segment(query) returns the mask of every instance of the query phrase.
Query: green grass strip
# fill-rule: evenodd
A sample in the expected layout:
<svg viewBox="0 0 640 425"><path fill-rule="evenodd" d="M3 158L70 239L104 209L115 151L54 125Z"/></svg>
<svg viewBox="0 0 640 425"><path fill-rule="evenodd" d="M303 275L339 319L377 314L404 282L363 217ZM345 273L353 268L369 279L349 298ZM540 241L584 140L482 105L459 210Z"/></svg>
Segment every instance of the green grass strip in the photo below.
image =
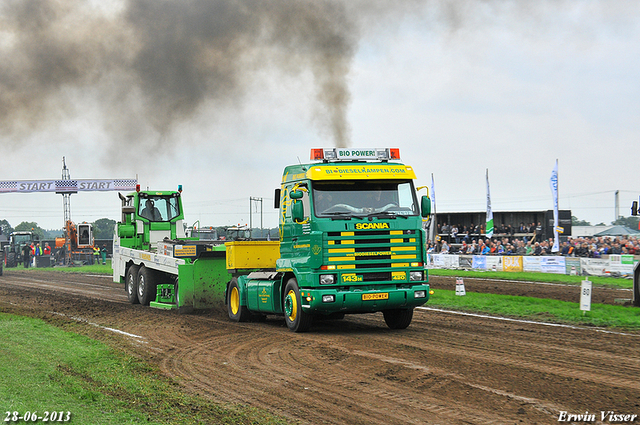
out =
<svg viewBox="0 0 640 425"><path fill-rule="evenodd" d="M609 327L640 330L640 308L600 304L591 304L591 311L582 312L579 303L567 302L556 300L517 296L476 293L467 291L465 296L455 295L455 290L436 290L425 306L454 310L522 318L547 322L573 324L587 326Z"/></svg>
<svg viewBox="0 0 640 425"><path fill-rule="evenodd" d="M513 280L537 282L559 283L580 285L585 279L591 281L594 285L598 285L613 288L619 288L628 289L633 287L633 283L632 279L596 276L574 276L550 273L532 272L504 272L482 271L460 270L436 269L428 269L429 276L445 276L493 279Z"/></svg>
<svg viewBox="0 0 640 425"><path fill-rule="evenodd" d="M99 264L79 266L67 267L60 267L48 268L45 270L52 270L67 273L78 273L89 274L108 275L112 275L113 271L111 267L111 261L109 258L106 265Z"/></svg>
<svg viewBox="0 0 640 425"><path fill-rule="evenodd" d="M71 412L71 423L82 424L190 424L205 423L228 424L281 424L288 423L259 410L240 406L222 406L214 404L202 397L185 394L176 383L163 376L157 368L133 357L124 354L98 341L54 327L39 319L11 315L0 313L0 403L2 419L7 420L7 412L17 412L21 417L27 412L37 412L39 416L44 416L45 412Z"/></svg>
<svg viewBox="0 0 640 425"><path fill-rule="evenodd" d="M59 266L43 268L38 268L34 267L24 268L21 265L16 268L5 268L4 270L8 272L16 270L31 272L40 271L52 271L64 273L96 274L99 275L112 275L113 271L111 267L111 260L109 259L105 265L99 264L79 266Z"/></svg>

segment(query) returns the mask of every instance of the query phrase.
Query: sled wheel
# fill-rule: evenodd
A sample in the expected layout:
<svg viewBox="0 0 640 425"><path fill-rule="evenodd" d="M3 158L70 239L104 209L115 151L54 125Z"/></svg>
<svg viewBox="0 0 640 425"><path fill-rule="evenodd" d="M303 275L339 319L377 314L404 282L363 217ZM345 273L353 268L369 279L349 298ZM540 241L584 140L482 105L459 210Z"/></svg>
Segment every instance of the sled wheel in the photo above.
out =
<svg viewBox="0 0 640 425"><path fill-rule="evenodd" d="M142 266L138 272L138 281L137 293L140 304L145 305L149 305L150 302L155 299L156 293L156 288L154 276L153 271L149 269L144 266Z"/></svg>
<svg viewBox="0 0 640 425"><path fill-rule="evenodd" d="M131 304L137 304L139 303L137 295L137 283L139 266L133 265L128 268L126 275L126 288L128 300Z"/></svg>

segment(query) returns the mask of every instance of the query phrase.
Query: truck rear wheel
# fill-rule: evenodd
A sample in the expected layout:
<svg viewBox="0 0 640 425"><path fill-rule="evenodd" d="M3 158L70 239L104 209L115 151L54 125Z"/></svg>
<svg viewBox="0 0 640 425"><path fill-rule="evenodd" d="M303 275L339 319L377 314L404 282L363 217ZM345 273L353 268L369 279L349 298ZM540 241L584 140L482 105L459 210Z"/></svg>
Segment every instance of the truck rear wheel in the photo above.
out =
<svg viewBox="0 0 640 425"><path fill-rule="evenodd" d="M312 321L312 316L306 313L302 309L299 287L295 278L290 278L285 287L283 304L285 316L285 321L289 329L294 332L305 332L310 328Z"/></svg>
<svg viewBox="0 0 640 425"><path fill-rule="evenodd" d="M403 329L407 328L410 324L412 320L413 313L413 309L397 309L393 310L387 310L383 311L384 319L387 325L391 329Z"/></svg>
<svg viewBox="0 0 640 425"><path fill-rule="evenodd" d="M147 306L151 301L155 299L156 293L156 283L154 277L153 271L149 269L144 266L141 266L138 272L137 287L137 293L140 304Z"/></svg>
<svg viewBox="0 0 640 425"><path fill-rule="evenodd" d="M229 283L228 292L228 298L227 302L228 312L229 317L232 321L239 322L244 322L248 320L250 316L250 313L246 307L240 305L240 292L238 283L237 278L233 278Z"/></svg>
<svg viewBox="0 0 640 425"><path fill-rule="evenodd" d="M135 265L131 265L127 270L125 279L126 281L126 288L128 300L131 304L138 304L139 302L137 294L137 283L139 266Z"/></svg>

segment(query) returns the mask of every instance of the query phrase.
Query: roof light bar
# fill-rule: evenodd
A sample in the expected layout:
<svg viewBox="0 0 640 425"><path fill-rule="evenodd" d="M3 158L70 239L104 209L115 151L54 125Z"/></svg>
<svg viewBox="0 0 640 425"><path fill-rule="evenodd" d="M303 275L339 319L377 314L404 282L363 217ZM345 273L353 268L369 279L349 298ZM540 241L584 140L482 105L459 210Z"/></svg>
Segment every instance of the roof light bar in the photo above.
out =
<svg viewBox="0 0 640 425"><path fill-rule="evenodd" d="M399 148L362 148L358 149L342 148L315 148L311 150L310 159L318 161L343 161L366 160L376 160L381 161L396 160L400 160L400 155Z"/></svg>

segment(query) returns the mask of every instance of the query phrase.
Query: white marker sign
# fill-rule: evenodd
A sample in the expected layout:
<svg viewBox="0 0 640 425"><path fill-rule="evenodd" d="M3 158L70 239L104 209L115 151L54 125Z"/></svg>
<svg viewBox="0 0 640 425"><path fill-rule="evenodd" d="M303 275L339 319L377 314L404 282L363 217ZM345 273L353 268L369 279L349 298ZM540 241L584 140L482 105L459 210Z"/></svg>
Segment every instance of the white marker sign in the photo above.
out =
<svg viewBox="0 0 640 425"><path fill-rule="evenodd" d="M581 285L580 308L581 310L586 311L590 311L591 307L592 282L587 280L583 280Z"/></svg>
<svg viewBox="0 0 640 425"><path fill-rule="evenodd" d="M466 294L466 292L463 280L462 278L456 278L456 295L459 296L465 296Z"/></svg>

